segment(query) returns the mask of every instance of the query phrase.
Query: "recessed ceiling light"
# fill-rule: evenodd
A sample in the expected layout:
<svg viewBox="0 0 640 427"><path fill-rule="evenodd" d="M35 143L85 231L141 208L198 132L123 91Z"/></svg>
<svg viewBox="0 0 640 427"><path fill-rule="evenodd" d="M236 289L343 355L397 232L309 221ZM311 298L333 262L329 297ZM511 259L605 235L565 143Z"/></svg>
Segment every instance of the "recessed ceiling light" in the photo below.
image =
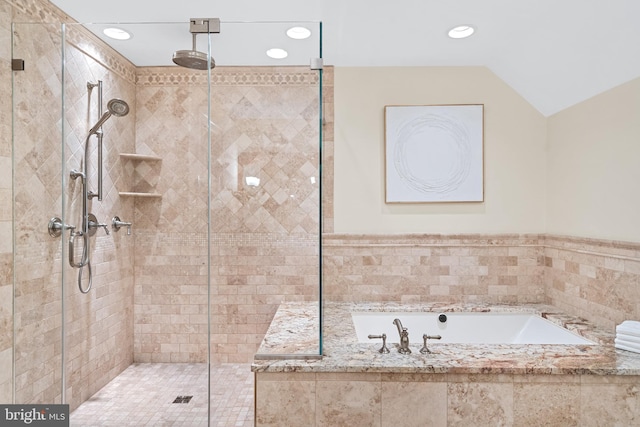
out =
<svg viewBox="0 0 640 427"><path fill-rule="evenodd" d="M305 39L311 36L311 31L308 29L304 27L292 27L286 31L287 36L293 39L300 40Z"/></svg>
<svg viewBox="0 0 640 427"><path fill-rule="evenodd" d="M259 186L260 182L260 178L252 176L247 176L246 175L245 180L247 186L255 187Z"/></svg>
<svg viewBox="0 0 640 427"><path fill-rule="evenodd" d="M452 38L457 39L465 38L470 36L474 33L475 29L471 26L467 25L462 25L453 28L448 32L448 36Z"/></svg>
<svg viewBox="0 0 640 427"><path fill-rule="evenodd" d="M268 56L274 59L283 59L287 57L288 56L288 52L286 50L278 48L273 48L266 51L267 56Z"/></svg>
<svg viewBox="0 0 640 427"><path fill-rule="evenodd" d="M127 40L131 38L131 34L128 32L119 28L118 28L112 27L114 28L107 28L103 30L103 33L108 37L118 40Z"/></svg>

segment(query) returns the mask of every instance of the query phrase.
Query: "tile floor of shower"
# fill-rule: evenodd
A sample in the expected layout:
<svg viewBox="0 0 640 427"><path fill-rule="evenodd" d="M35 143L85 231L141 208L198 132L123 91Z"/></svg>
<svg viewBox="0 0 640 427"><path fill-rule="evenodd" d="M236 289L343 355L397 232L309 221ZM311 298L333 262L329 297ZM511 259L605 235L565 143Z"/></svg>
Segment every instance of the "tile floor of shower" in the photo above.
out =
<svg viewBox="0 0 640 427"><path fill-rule="evenodd" d="M98 392L82 404L71 414L70 425L74 427L115 426L175 426L192 427L207 426L207 364L136 363L130 366ZM220 364L211 366L211 427L249 427L254 425L254 393L253 389L254 377L249 364ZM173 403L189 396L194 396L186 403Z"/></svg>

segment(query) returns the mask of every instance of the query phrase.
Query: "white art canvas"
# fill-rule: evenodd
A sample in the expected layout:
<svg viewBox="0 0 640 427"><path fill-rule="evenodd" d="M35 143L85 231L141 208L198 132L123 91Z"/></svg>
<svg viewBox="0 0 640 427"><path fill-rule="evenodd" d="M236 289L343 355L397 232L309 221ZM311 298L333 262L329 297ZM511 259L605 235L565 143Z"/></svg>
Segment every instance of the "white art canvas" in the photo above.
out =
<svg viewBox="0 0 640 427"><path fill-rule="evenodd" d="M385 106L386 203L435 202L483 202L483 105L437 105L433 106Z"/></svg>

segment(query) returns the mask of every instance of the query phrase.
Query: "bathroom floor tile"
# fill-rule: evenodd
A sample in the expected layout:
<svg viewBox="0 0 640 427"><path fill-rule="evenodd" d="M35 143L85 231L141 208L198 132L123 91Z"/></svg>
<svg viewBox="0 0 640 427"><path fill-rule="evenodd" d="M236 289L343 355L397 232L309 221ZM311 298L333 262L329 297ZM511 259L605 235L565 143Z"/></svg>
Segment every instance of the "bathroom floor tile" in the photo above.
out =
<svg viewBox="0 0 640 427"><path fill-rule="evenodd" d="M71 414L70 424L75 427L114 426L173 426L194 427L207 426L207 364L166 364L144 363L131 365L117 377L86 401ZM211 427L249 427L254 425L253 396L253 375L248 364L220 364L211 366Z"/></svg>

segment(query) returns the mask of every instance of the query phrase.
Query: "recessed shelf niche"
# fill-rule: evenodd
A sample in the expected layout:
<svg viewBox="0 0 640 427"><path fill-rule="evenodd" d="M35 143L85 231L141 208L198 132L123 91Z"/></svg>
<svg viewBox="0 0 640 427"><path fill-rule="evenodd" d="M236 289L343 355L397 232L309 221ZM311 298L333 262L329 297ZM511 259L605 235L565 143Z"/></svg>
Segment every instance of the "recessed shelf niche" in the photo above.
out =
<svg viewBox="0 0 640 427"><path fill-rule="evenodd" d="M135 153L120 153L120 157L123 161L132 163L130 166L125 164L125 171L132 174L133 188L128 191L120 191L119 194L122 197L153 198L161 198L163 195L155 191L155 187L158 181L160 173L160 163L163 158L156 156L139 154Z"/></svg>

